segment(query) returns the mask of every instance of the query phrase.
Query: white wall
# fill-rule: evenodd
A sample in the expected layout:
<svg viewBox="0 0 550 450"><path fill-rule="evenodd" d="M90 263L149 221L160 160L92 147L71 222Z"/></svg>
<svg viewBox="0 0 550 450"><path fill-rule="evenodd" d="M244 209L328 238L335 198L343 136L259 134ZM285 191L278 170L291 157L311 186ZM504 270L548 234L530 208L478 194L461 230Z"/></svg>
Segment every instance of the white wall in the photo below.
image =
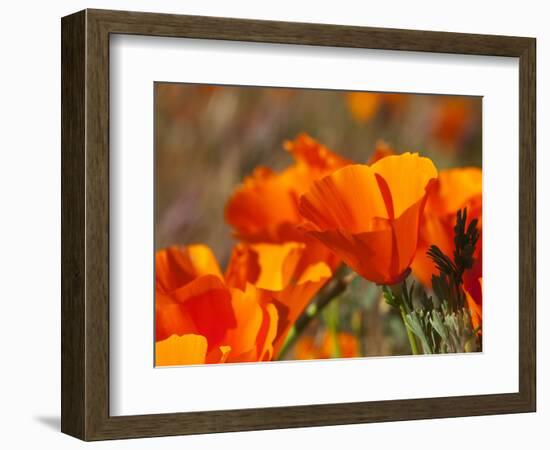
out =
<svg viewBox="0 0 550 450"><path fill-rule="evenodd" d="M545 125L550 121L550 47L549 12L544 10L546 1L463 1L450 3L438 1L406 1L366 2L342 0L327 3L290 1L256 2L240 0L144 1L87 0L32 2L21 0L4 3L0 16L2 62L0 68L0 174L2 214L0 220L0 287L0 328L2 347L2 371L0 375L0 440L5 448L41 447L61 449L84 446L78 441L59 433L60 317L60 17L86 7L151 11L373 26L532 36L538 38L538 181L539 205L548 204L549 180L550 156L541 150L550 147L550 133ZM550 393L548 387L550 309L545 301L550 295L549 289L542 281L548 270L550 248L548 238L542 231L549 228L550 214L540 207L538 218L538 279L538 413L532 414L287 430L186 437L147 439L96 444L102 448L210 448L223 445L227 448L294 448L300 445L317 448L333 448L345 445L366 448L442 448L446 449L517 447L548 448L550 440L547 428L550 421Z"/></svg>

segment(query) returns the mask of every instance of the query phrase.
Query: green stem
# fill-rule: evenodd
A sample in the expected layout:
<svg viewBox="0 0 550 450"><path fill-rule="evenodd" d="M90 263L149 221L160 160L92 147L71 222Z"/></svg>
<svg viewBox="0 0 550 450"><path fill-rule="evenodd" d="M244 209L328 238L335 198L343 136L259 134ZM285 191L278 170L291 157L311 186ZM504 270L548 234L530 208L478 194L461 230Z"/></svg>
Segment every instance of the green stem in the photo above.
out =
<svg viewBox="0 0 550 450"><path fill-rule="evenodd" d="M407 324L407 314L411 313L410 308L406 301L405 297L407 294L407 285L405 279L403 282L394 285L388 286L397 302L398 303L394 306L398 306L401 316L403 323L405 327L412 354L416 355L420 354L418 349L418 345L415 336L413 332Z"/></svg>
<svg viewBox="0 0 550 450"><path fill-rule="evenodd" d="M302 333L316 316L333 300L343 293L351 282L356 276L355 271L346 275L346 268L343 264L335 273L331 280L326 284L322 288L317 295L315 300L297 320L295 324L291 329L277 356L277 360L282 360L286 354L294 345Z"/></svg>
<svg viewBox="0 0 550 450"><path fill-rule="evenodd" d="M418 355L419 353L417 343L414 334L407 324L406 319L406 312L402 304L399 309L400 309L401 316L407 333L407 335L411 349L413 355Z"/></svg>

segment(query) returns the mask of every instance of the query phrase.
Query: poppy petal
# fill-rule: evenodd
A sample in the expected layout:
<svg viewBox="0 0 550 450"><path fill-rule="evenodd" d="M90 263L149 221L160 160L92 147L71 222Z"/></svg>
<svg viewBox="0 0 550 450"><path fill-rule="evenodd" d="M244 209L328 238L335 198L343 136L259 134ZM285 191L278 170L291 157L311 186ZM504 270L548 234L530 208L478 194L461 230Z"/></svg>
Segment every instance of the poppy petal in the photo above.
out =
<svg viewBox="0 0 550 450"><path fill-rule="evenodd" d="M157 366L168 366L194 364L204 364L208 345L205 337L200 335L191 334L181 336L173 335L167 339L157 342L155 348L155 360Z"/></svg>
<svg viewBox="0 0 550 450"><path fill-rule="evenodd" d="M231 362L238 362L242 361L242 355L256 349L257 337L262 325L263 317L262 309L257 301L255 289L252 285L248 285L245 292L237 289L231 289L232 302L232 306L235 313L236 322L235 326L227 331L224 340L232 349Z"/></svg>
<svg viewBox="0 0 550 450"><path fill-rule="evenodd" d="M350 165L338 170L331 174L313 183L309 191L300 198L300 212L315 228L323 230L330 229L343 229L354 232L370 231L373 227L373 218L378 217L388 217L384 200L382 196L373 170L368 165Z"/></svg>
<svg viewBox="0 0 550 450"><path fill-rule="evenodd" d="M407 209L412 205L416 203L426 195L426 189L430 181L437 179L438 173L433 163L429 158L421 157L416 153L411 153L407 152L400 155L388 156L379 160L371 166L373 171L381 176L386 182L390 192L393 203L394 216L398 217Z"/></svg>

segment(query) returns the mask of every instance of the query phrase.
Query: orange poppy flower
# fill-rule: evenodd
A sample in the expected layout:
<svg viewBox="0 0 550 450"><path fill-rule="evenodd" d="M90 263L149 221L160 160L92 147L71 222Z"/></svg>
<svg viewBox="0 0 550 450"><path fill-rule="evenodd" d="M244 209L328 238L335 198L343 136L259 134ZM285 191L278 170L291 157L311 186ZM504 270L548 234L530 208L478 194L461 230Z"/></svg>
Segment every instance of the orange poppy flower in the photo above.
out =
<svg viewBox="0 0 550 450"><path fill-rule="evenodd" d="M359 357L359 344L356 337L348 333L339 332L336 337L326 332L320 341L310 336L304 336L296 343L295 354L296 359L302 360L323 359L333 358L336 353L336 338L337 340L339 357L344 358Z"/></svg>
<svg viewBox="0 0 550 450"><path fill-rule="evenodd" d="M431 286L432 275L437 274L436 266L426 253L431 245L437 245L445 255L452 256L454 251L454 229L457 211L467 207L469 220L477 218L479 222L478 225L481 229L482 183L482 176L481 169L472 167L449 169L440 171L438 181L430 193L425 207L423 225L421 229L417 253L411 267L415 276L426 286ZM476 248L476 258L481 250L481 237ZM480 272L475 279L481 277Z"/></svg>
<svg viewBox="0 0 550 450"><path fill-rule="evenodd" d="M376 283L390 285L401 281L407 274L416 250L420 223L428 191L437 177L437 171L431 160L411 153L385 157L371 166L363 165L349 165L313 183L311 189L300 198L300 212L307 221L304 225L304 229L323 243L360 275Z"/></svg>
<svg viewBox="0 0 550 450"><path fill-rule="evenodd" d="M173 247L156 253L156 365L232 362L270 360L273 353L273 343L277 328L277 310L254 286L247 284L241 289L232 288L226 284L212 253L207 246L198 245L181 248Z"/></svg>
<svg viewBox="0 0 550 450"><path fill-rule="evenodd" d="M194 361L201 363L236 362L270 360L279 349L292 325L320 288L332 275L330 267L322 261L315 261L315 255L308 251L305 243L287 243L283 244L239 244L235 246L225 276L221 274L218 264L209 248L201 245L178 248L174 247L157 252L156 325L157 363L184 364Z"/></svg>
<svg viewBox="0 0 550 450"><path fill-rule="evenodd" d="M330 268L325 262L317 261L304 243L289 242L281 245L273 244L239 244L235 246L226 274L227 284L240 288L248 284L252 284L274 303L278 312L278 326L276 336L273 342L273 351L275 355L282 345L288 332L301 313L305 310L311 300L318 291L332 277L332 272Z"/></svg>
<svg viewBox="0 0 550 450"><path fill-rule="evenodd" d="M299 196L308 189L313 181L333 171L350 163L325 147L306 134L301 134L293 141L285 142L284 147L295 159L294 164L281 172L275 172L265 167L258 167L235 191L226 205L225 216L227 222L233 227L238 238L248 242L261 242L280 243L290 241L304 241L304 234L295 227L302 221L297 207Z"/></svg>
<svg viewBox="0 0 550 450"><path fill-rule="evenodd" d="M406 100L406 95L399 94L368 92L349 92L346 96L348 107L351 114L356 121L365 123L371 120L382 110L386 110L391 113L399 112L403 107Z"/></svg>

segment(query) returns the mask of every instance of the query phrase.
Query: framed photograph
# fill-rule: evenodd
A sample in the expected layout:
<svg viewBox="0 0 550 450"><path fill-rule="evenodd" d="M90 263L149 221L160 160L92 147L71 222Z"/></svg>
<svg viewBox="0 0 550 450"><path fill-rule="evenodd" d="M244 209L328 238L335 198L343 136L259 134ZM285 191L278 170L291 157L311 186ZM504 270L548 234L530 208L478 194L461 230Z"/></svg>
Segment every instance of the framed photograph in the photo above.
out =
<svg viewBox="0 0 550 450"><path fill-rule="evenodd" d="M536 411L535 82L536 40L528 38L98 10L87 10L62 18L62 431L83 441L527 412Z"/></svg>

